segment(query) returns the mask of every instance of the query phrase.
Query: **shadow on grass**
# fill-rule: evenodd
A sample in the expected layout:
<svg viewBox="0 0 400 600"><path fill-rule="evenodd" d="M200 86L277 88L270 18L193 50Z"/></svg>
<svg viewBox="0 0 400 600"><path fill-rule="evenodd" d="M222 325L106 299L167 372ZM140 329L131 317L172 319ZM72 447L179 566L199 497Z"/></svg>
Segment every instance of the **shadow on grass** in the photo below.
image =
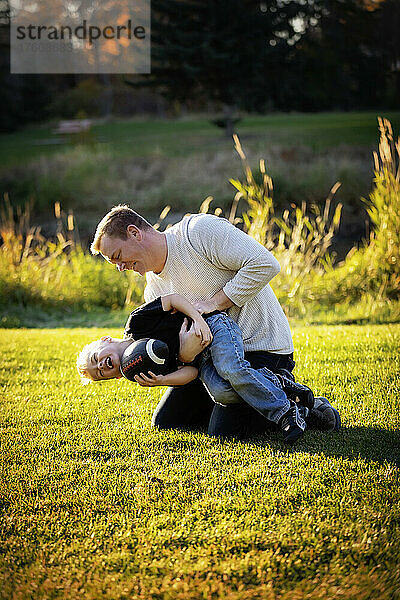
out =
<svg viewBox="0 0 400 600"><path fill-rule="evenodd" d="M359 458L374 462L383 463L388 462L400 467L400 432L379 428L358 426L356 427L343 427L338 431L326 432L309 429L301 440L294 447L289 447L292 452L300 451L312 454L322 454L328 457L355 459ZM273 432L243 440L247 444L266 445L271 446L277 444L281 448L288 448L282 441L281 434Z"/></svg>
<svg viewBox="0 0 400 600"><path fill-rule="evenodd" d="M386 461L394 464L400 467L400 432L378 428L357 426L355 427L343 427L339 432L323 432L309 430L301 444L301 450L311 453L321 453L327 456L355 459L358 457L377 462L382 463Z"/></svg>
<svg viewBox="0 0 400 600"><path fill-rule="evenodd" d="M400 431L393 431L381 428L367 427L343 427L338 431L325 432L309 429L304 436L296 445L291 447L284 444L280 432L269 431L244 438L233 437L229 438L212 438L221 442L228 441L233 442L238 441L250 446L262 446L274 449L305 452L311 454L322 454L328 457L340 457L354 460L358 458L383 464L387 462L400 467ZM195 428L178 428L173 430L184 433L197 432L207 434L207 427L197 427ZM184 440L167 442L171 446L176 442L181 449ZM190 440L185 443L191 445Z"/></svg>

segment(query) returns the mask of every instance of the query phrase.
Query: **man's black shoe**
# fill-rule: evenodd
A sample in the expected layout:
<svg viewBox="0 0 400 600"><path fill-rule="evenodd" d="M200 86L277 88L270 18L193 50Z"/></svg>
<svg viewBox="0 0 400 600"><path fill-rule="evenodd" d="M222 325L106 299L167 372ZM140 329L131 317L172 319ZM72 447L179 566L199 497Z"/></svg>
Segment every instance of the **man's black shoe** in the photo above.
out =
<svg viewBox="0 0 400 600"><path fill-rule="evenodd" d="M280 421L280 426L283 432L283 438L285 443L292 445L303 435L306 428L306 424L304 420L300 415L297 405L294 405L285 413Z"/></svg>
<svg viewBox="0 0 400 600"><path fill-rule="evenodd" d="M312 410L310 410L306 419L307 424L310 428L325 431L338 431L341 427L341 420L339 412L333 407L325 397L315 397L314 402L314 406Z"/></svg>
<svg viewBox="0 0 400 600"><path fill-rule="evenodd" d="M314 408L314 395L311 389L304 385L292 380L293 375L289 372L284 369L280 369L276 374L280 380L284 391L289 398L303 405L310 409ZM290 374L290 379L286 374Z"/></svg>

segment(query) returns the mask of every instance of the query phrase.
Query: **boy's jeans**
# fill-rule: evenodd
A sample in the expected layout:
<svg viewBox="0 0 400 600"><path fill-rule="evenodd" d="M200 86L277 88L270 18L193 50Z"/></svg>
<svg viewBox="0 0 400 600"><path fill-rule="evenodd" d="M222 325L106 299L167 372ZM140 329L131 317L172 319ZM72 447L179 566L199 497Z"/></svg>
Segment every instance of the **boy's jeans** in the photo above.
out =
<svg viewBox="0 0 400 600"><path fill-rule="evenodd" d="M266 368L254 369L244 357L244 348L241 330L235 322L225 312L205 317L213 336L212 344L200 355L199 377L216 403L225 405L239 402L243 400L270 421L278 423L281 418L290 408L290 403L280 384L279 380L276 375Z"/></svg>

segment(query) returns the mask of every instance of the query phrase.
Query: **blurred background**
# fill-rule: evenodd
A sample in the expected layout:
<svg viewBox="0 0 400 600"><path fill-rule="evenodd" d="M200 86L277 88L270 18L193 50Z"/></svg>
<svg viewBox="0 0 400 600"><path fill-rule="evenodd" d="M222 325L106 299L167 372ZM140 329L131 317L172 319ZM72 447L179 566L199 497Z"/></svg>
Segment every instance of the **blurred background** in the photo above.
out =
<svg viewBox="0 0 400 600"><path fill-rule="evenodd" d="M397 319L395 305L399 289L399 262L394 250L399 236L398 153L393 136L400 124L400 3L396 0L232 0L152 0L152 71L150 75L10 75L9 23L10 3L0 0L0 196L1 200L0 315L2 326L37 325L104 321L103 309L115 311L106 318L122 323L118 310L124 311L141 301L143 283L132 274L116 274L109 266L87 254L97 221L115 204L127 203L162 229L189 212L208 211L225 216L275 251L284 267L275 291L292 318L329 319ZM373 255L377 268L370 270ZM377 116L387 118L378 126Z"/></svg>

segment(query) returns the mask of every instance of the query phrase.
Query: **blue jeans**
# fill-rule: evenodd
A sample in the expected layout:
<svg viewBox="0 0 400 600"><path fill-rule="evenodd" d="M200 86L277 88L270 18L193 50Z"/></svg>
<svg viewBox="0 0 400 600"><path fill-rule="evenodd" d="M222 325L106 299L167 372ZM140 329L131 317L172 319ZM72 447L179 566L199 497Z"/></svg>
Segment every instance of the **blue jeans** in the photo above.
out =
<svg viewBox="0 0 400 600"><path fill-rule="evenodd" d="M224 312L205 317L213 336L213 340L210 346L200 355L199 377L216 403L224 405L239 403L243 400L267 419L276 424L290 408L290 403L276 375L266 367L254 369L244 356L244 349L242 333L237 324Z"/></svg>

